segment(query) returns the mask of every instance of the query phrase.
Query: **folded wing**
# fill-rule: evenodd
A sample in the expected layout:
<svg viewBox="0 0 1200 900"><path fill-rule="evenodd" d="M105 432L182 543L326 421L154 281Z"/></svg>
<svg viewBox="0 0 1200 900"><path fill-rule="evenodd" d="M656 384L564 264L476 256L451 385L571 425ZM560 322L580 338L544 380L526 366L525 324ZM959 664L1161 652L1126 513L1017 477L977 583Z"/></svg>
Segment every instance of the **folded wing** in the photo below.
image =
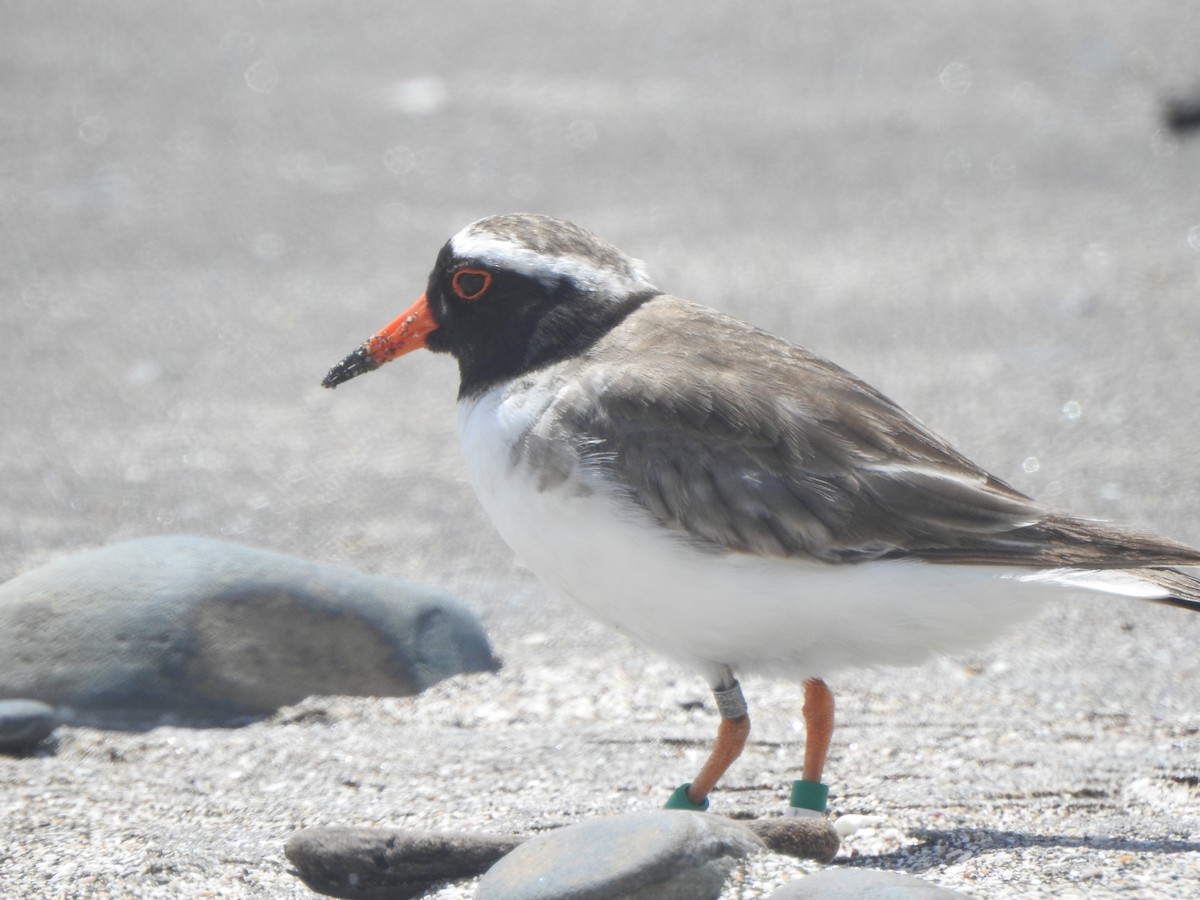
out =
<svg viewBox="0 0 1200 900"><path fill-rule="evenodd" d="M811 354L719 314L672 298L657 298L607 339L638 359L637 367L583 358L560 399L546 410L557 433L572 432L583 465L609 470L628 486L628 499L688 540L718 550L846 563L873 559L909 557L940 563L989 564L1037 568L1124 569L1200 564L1200 551L1169 540L1065 515L1024 495L972 463L895 404L847 372ZM1191 601L1200 600L1200 583L1181 572L1139 575ZM706 321L682 342L666 338L699 316ZM570 397L567 391L586 391L588 398ZM734 368L730 359L754 360Z"/></svg>

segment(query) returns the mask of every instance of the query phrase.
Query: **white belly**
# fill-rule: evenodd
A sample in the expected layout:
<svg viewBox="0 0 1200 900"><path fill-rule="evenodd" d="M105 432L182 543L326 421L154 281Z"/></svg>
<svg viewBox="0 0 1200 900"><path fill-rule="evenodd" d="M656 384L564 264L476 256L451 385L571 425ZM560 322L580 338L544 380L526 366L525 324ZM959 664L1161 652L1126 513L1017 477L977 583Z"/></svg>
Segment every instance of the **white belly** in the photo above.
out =
<svg viewBox="0 0 1200 900"><path fill-rule="evenodd" d="M929 564L915 561L882 561L837 565L702 550L679 539L607 488L594 472L576 470L574 478L539 493L536 474L513 462L511 447L545 407L545 396L494 389L476 401L459 404L459 425L470 477L479 499L506 542L548 588L585 608L590 614L658 650L709 675L720 667L801 677L824 676L847 666L916 663L935 652L953 652L993 639L1003 628L1032 614L1047 594L1061 594L1062 586L1026 580L1027 570Z"/></svg>

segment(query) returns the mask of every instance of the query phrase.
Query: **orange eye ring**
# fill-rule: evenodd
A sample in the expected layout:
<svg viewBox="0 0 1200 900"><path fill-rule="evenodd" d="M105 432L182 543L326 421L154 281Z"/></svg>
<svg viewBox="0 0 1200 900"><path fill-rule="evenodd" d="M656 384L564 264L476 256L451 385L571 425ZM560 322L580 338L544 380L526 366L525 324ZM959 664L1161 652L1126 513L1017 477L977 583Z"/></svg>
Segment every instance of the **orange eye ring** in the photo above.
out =
<svg viewBox="0 0 1200 900"><path fill-rule="evenodd" d="M485 294L491 285L492 274L484 269L464 268L456 271L452 278L451 285L455 294L463 300L474 300Z"/></svg>

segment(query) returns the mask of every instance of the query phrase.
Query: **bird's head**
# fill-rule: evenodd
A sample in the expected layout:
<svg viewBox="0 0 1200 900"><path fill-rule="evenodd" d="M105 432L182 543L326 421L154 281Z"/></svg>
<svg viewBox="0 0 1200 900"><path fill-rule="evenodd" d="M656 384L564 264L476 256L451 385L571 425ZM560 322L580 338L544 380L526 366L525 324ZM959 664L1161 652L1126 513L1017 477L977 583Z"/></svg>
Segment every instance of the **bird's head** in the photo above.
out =
<svg viewBox="0 0 1200 900"><path fill-rule="evenodd" d="M330 370L322 384L331 388L420 347L453 354L459 362L461 378L460 396L480 391L499 381L581 352L635 307L658 293L640 264L609 243L568 222L531 213L491 216L467 226L442 246L424 293L413 305Z"/></svg>

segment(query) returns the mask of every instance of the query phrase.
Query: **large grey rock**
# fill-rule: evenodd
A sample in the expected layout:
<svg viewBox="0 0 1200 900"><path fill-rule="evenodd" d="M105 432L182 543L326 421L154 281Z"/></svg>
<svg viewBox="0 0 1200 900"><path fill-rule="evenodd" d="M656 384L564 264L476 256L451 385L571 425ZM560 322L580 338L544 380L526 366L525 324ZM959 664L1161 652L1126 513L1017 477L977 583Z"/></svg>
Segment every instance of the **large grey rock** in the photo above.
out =
<svg viewBox="0 0 1200 900"><path fill-rule="evenodd" d="M58 723L58 716L53 707L38 701L23 699L0 700L0 753L15 754L24 753L33 749L50 735Z"/></svg>
<svg viewBox="0 0 1200 900"><path fill-rule="evenodd" d="M424 587L228 543L192 537L143 538L82 553L29 572L0 585L0 697L35 698L61 708L67 720L120 727L143 727L164 721L192 725L227 725L252 720L313 694L410 695L450 675L497 668L487 637L474 615L454 601Z"/></svg>
<svg viewBox="0 0 1200 900"><path fill-rule="evenodd" d="M770 895L769 900L957 900L962 900L968 895L935 885L915 877L888 871L842 868L833 868L803 877L788 883Z"/></svg>
<svg viewBox="0 0 1200 900"><path fill-rule="evenodd" d="M285 845L285 854L301 878L313 891L349 900L399 900L420 896L439 883L469 878L482 874L498 860L525 840L524 836L484 835L461 832L441 832L338 827L315 827L296 832Z"/></svg>
<svg viewBox="0 0 1200 900"><path fill-rule="evenodd" d="M477 900L697 900L718 897L732 867L747 855L767 848L750 830L732 820L700 813L655 810L592 820L530 838L502 859L483 876L476 894Z"/></svg>

